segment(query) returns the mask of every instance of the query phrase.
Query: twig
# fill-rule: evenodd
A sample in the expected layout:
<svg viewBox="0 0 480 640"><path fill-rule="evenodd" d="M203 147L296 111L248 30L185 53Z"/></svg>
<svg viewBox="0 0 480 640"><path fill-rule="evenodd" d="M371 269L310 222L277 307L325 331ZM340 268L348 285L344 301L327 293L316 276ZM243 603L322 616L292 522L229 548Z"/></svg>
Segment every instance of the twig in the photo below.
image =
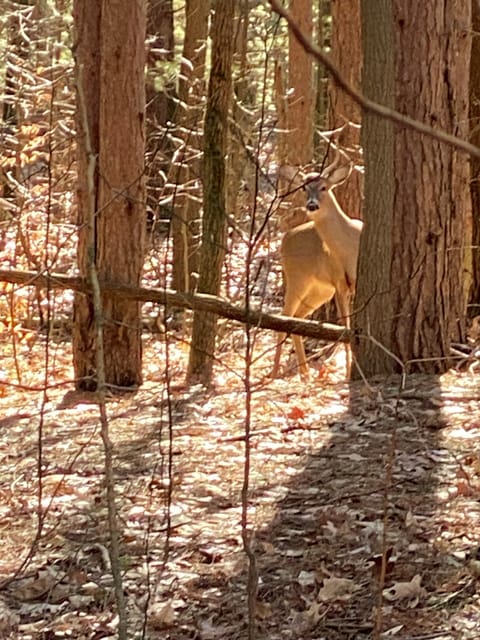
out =
<svg viewBox="0 0 480 640"><path fill-rule="evenodd" d="M113 468L113 446L110 438L106 405L106 382L103 331L104 320L101 285L99 281L95 260L95 247L96 241L95 232L96 200L95 181L96 159L91 142L90 133L82 82L82 67L78 65L77 90L80 114L82 118L85 138L85 148L88 161L87 169L88 203L87 221L88 231L87 262L88 274L92 292L95 329L95 348L97 393L101 430L101 434L104 450L105 479L110 540L109 553L117 607L118 619L118 640L127 640L127 615L120 564L118 525Z"/></svg>
<svg viewBox="0 0 480 640"><path fill-rule="evenodd" d="M382 554L380 570L380 574L378 582L377 606L373 635L374 640L379 640L381 636L381 632L383 617L383 592L387 568L388 558L388 547L387 532L389 520L389 500L393 485L393 470L395 461L397 446L397 419L393 426L390 446L386 463L384 491L383 498L383 519L382 542ZM400 403L398 399L395 404L396 417L398 418ZM402 376L400 382L401 388L403 388L404 376Z"/></svg>
<svg viewBox="0 0 480 640"><path fill-rule="evenodd" d="M450 630L445 629L445 630L430 633L411 636L406 636L402 638L399 638L399 640L434 640L443 636L447 636L453 639L453 637Z"/></svg>
<svg viewBox="0 0 480 640"><path fill-rule="evenodd" d="M292 32L304 49L324 65L327 71L337 85L359 105L364 111L369 112L430 137L438 141L449 145L475 157L480 158L480 148L451 134L436 129L369 99L350 85L325 53L306 36L295 22L291 14L281 4L279 0L269 0L273 10L286 20Z"/></svg>

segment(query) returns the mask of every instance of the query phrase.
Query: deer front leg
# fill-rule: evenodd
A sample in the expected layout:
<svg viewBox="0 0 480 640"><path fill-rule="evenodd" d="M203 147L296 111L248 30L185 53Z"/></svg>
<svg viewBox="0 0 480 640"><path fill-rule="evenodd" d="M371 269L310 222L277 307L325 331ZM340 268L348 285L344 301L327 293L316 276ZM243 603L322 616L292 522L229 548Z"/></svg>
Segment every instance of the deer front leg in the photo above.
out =
<svg viewBox="0 0 480 640"><path fill-rule="evenodd" d="M350 327L351 301L353 293L352 289L347 284L343 287L337 289L336 300L337 313L341 322L349 329ZM346 376L349 380L351 373L351 349L349 344L345 342L346 358Z"/></svg>
<svg viewBox="0 0 480 640"><path fill-rule="evenodd" d="M306 381L310 380L310 373L309 368L306 357L303 339L300 335L294 335L292 337L295 349L297 359L298 369L300 376L303 381Z"/></svg>
<svg viewBox="0 0 480 640"><path fill-rule="evenodd" d="M275 351L273 367L268 377L275 378L279 377L280 365L281 356L282 348L284 342L286 338L286 333L279 333L277 338L277 342Z"/></svg>

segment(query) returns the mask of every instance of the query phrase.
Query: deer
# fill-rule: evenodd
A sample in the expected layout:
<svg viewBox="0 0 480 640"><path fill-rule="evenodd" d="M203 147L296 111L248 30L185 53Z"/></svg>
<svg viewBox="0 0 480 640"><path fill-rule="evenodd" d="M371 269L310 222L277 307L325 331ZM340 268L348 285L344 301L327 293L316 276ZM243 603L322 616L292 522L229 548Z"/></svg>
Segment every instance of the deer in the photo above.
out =
<svg viewBox="0 0 480 640"><path fill-rule="evenodd" d="M339 319L346 327L350 328L351 301L355 291L359 245L363 222L349 217L342 209L332 191L347 179L352 169L351 164L339 166L340 155L337 151L333 162L320 172L305 174L298 171L296 176L292 176L292 168L286 168L284 175L290 175L293 186L300 180L306 195L306 209L309 221L291 229L284 234L281 244L281 261L285 285L283 315L304 318L328 302L335 296L336 306ZM310 376L302 336L292 335L300 376L307 381ZM278 377L282 347L287 334L279 332L271 377ZM347 350L347 377L350 372L349 354Z"/></svg>

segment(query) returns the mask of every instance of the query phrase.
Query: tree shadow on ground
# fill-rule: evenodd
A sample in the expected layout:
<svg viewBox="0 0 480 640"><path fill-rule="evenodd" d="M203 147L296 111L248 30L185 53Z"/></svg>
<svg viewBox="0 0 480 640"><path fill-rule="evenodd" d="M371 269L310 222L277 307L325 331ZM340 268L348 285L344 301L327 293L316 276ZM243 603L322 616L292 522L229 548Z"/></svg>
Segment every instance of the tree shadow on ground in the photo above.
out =
<svg viewBox="0 0 480 640"><path fill-rule="evenodd" d="M251 439L252 468L250 482L249 513L258 572L257 614L258 638L304 640L363 640L374 637L380 591L387 590L382 606L381 630L399 639L432 638L471 640L478 638L479 603L468 554L480 532L480 509L478 498L480 463L471 444L480 434L478 385L474 377L450 374L441 378L410 376L402 391L398 380L373 382L369 392L363 384L331 386L311 385L301 398L292 380L255 392L255 411L261 412ZM148 638L212 640L246 638L247 569L240 536L243 439L243 418L238 394L216 405L219 395L185 391L176 395L170 408L159 389L109 407L110 428L115 444L115 479L118 496L121 553L126 591L136 608L130 628L141 629L143 608L148 602ZM109 541L103 482L103 459L94 407L82 425L76 412L53 414L44 443L52 462L76 446L84 447L71 470L58 465L49 468L58 498L46 524L64 540L54 551L46 538L43 552L88 575L90 583L102 584L108 577L108 566L96 566L95 554ZM112 602L91 604L82 612L93 620L110 620L114 608ZM168 476L168 419L173 418L172 469ZM279 428L272 420L271 404L290 418ZM76 501L63 502L57 488L78 494ZM317 407L322 409L308 422L301 416ZM171 505L166 498L169 482L174 486ZM382 584L382 552L388 559ZM43 624L53 630L64 618ZM93 542L98 545L93 556L85 556ZM73 620L79 614L72 603L70 614Z"/></svg>
<svg viewBox="0 0 480 640"><path fill-rule="evenodd" d="M470 429L465 423L473 408L478 408L478 396L473 399L457 388L445 391L436 377L410 376L402 392L398 382L375 384L367 395L363 384L351 384L349 411L325 425L325 444L308 459L303 470L289 482L287 495L279 501L276 518L257 533L255 544L259 577L257 621L262 638L353 640L373 638L376 624L381 632L400 638L478 639L480 609L475 577L469 572L467 556L480 526L480 507L464 476L470 447L468 439L456 440L452 429ZM218 624L238 612L238 601L230 595L215 618ZM463 404L464 415L460 419L453 409ZM478 422L470 425L478 434ZM245 585L235 584L244 593Z"/></svg>

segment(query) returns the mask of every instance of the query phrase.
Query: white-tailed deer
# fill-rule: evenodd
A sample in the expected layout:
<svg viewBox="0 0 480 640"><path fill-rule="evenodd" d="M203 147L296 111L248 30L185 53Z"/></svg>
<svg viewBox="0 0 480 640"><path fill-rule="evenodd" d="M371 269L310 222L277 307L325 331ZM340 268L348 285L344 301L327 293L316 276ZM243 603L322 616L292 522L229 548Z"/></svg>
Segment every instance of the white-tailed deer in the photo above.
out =
<svg viewBox="0 0 480 640"><path fill-rule="evenodd" d="M332 192L334 188L348 178L352 166L338 166L340 156L338 152L333 162L320 173L303 175L297 171L298 178L292 178L292 184L298 183L299 177L306 193L306 207L310 221L286 232L281 243L281 258L284 276L285 293L283 315L304 318L335 297L339 320L349 327L351 299L355 290L360 235L363 225L362 221L350 218L341 208ZM304 378L310 377L302 337L294 334L293 339L300 375ZM282 345L286 338L286 333L279 333L271 377L278 377ZM288 169L285 175L292 172Z"/></svg>

